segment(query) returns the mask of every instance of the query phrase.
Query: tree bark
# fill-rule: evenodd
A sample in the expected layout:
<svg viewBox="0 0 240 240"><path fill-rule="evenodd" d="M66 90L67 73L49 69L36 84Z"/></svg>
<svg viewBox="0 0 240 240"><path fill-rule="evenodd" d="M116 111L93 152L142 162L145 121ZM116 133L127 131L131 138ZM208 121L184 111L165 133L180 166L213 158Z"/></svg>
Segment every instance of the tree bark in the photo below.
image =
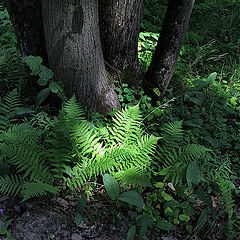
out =
<svg viewBox="0 0 240 240"><path fill-rule="evenodd" d="M105 114L111 111L113 107L120 108L120 105L112 83L108 81L105 69L100 39L98 8L98 0L42 0L42 10L45 36L50 67L55 72L55 81L63 81L65 89L68 96L75 94L80 103L100 112Z"/></svg>
<svg viewBox="0 0 240 240"><path fill-rule="evenodd" d="M142 17L143 5L144 0L100 0L99 4L100 6L100 32L104 58L108 65L118 70L126 75L126 80L132 80L127 78L132 77L136 78L139 74L140 70L138 62L138 39ZM112 70L109 67L108 70Z"/></svg>
<svg viewBox="0 0 240 240"><path fill-rule="evenodd" d="M150 66L145 76L144 88L151 91L155 88L159 88L161 93L161 97L164 96L174 71L177 61L183 42L187 29L189 21L195 0L169 0L167 12L164 20L162 29L155 52L154 52Z"/></svg>
<svg viewBox="0 0 240 240"><path fill-rule="evenodd" d="M32 55L35 56L41 56L45 65L48 66L48 61L46 48L45 43L43 26L42 19L41 4L41 0L6 0L6 6L12 22L15 32L19 49L23 57L24 56Z"/></svg>

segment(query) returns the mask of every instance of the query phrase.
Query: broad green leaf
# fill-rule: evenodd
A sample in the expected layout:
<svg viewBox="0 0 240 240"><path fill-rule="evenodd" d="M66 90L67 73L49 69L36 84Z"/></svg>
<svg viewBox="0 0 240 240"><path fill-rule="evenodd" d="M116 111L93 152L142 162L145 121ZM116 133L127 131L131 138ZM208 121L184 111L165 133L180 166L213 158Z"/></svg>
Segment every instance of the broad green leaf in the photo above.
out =
<svg viewBox="0 0 240 240"><path fill-rule="evenodd" d="M36 75L39 74L40 70L40 67L42 63L42 58L38 56L37 57L33 56L29 55L31 56L28 56L24 58L27 65L28 65L32 72L32 75Z"/></svg>
<svg viewBox="0 0 240 240"><path fill-rule="evenodd" d="M16 115L20 115L29 114L35 113L35 111L29 108L18 108L14 111Z"/></svg>
<svg viewBox="0 0 240 240"><path fill-rule="evenodd" d="M175 225L178 225L180 222L176 217L173 221Z"/></svg>
<svg viewBox="0 0 240 240"><path fill-rule="evenodd" d="M49 88L46 88L42 90L37 94L35 101L36 106L40 106L43 101L49 96L50 92L51 92Z"/></svg>
<svg viewBox="0 0 240 240"><path fill-rule="evenodd" d="M193 229L192 225L187 225L186 228L187 232L191 233Z"/></svg>
<svg viewBox="0 0 240 240"><path fill-rule="evenodd" d="M48 82L48 80L44 78L39 78L38 82L37 80L38 85L42 86L46 86Z"/></svg>
<svg viewBox="0 0 240 240"><path fill-rule="evenodd" d="M39 75L40 79L38 80L38 84L41 86L45 86L48 82L54 75L53 71L52 71L46 67L42 65L40 66L40 70L41 70Z"/></svg>
<svg viewBox="0 0 240 240"><path fill-rule="evenodd" d="M210 74L208 78L209 83L211 83L216 79L217 75L217 74L218 73L214 72Z"/></svg>
<svg viewBox="0 0 240 240"><path fill-rule="evenodd" d="M136 226L134 225L130 227L127 234L127 240L133 240L135 236L136 232Z"/></svg>
<svg viewBox="0 0 240 240"><path fill-rule="evenodd" d="M87 196L85 193L79 200L77 204L77 213L80 213L86 206L87 200Z"/></svg>
<svg viewBox="0 0 240 240"><path fill-rule="evenodd" d="M164 186L165 185L161 182L159 182L155 184L154 183L154 187L159 188L163 188Z"/></svg>
<svg viewBox="0 0 240 240"><path fill-rule="evenodd" d="M164 230L174 230L175 229L174 225L170 223L167 221L161 220L163 221L158 221L156 225L157 228Z"/></svg>
<svg viewBox="0 0 240 240"><path fill-rule="evenodd" d="M144 209L144 202L140 194L134 191L127 191L129 192L125 192L120 195L117 199L121 201L123 201L135 206L141 209Z"/></svg>
<svg viewBox="0 0 240 240"><path fill-rule="evenodd" d="M58 93L57 92L62 90L61 87L57 82L51 81L49 85L50 90L54 93Z"/></svg>
<svg viewBox="0 0 240 240"><path fill-rule="evenodd" d="M105 174L103 177L103 182L106 190L109 196L112 200L116 200L119 195L119 187L118 183L115 178L114 178L110 175L109 174Z"/></svg>
<svg viewBox="0 0 240 240"><path fill-rule="evenodd" d="M139 226L151 226L153 223L153 218L149 216L145 215L139 215L138 217L137 215L136 221L136 225Z"/></svg>
<svg viewBox="0 0 240 240"><path fill-rule="evenodd" d="M186 215L182 214L181 215L180 213L179 218L181 221L189 222L190 221L190 217Z"/></svg>
<svg viewBox="0 0 240 240"><path fill-rule="evenodd" d="M169 207L167 207L164 211L165 215L168 216L172 216L173 212L173 210Z"/></svg>
<svg viewBox="0 0 240 240"><path fill-rule="evenodd" d="M190 101L197 105L201 106L203 102L203 99L199 98L195 98L193 97L188 100Z"/></svg>
<svg viewBox="0 0 240 240"><path fill-rule="evenodd" d="M165 201L169 201L173 200L173 199L170 195L163 191L161 193L162 196Z"/></svg>
<svg viewBox="0 0 240 240"><path fill-rule="evenodd" d="M139 232L138 236L138 240L142 240L146 234L147 230L147 226L142 226Z"/></svg>
<svg viewBox="0 0 240 240"><path fill-rule="evenodd" d="M199 217L196 225L194 229L194 231L199 232L205 224L207 220L207 211L208 210L204 209Z"/></svg>
<svg viewBox="0 0 240 240"><path fill-rule="evenodd" d="M189 189L191 190L196 186L198 185L201 179L201 170L197 160L193 161L189 164L189 165L186 172L186 178L188 185Z"/></svg>
<svg viewBox="0 0 240 240"><path fill-rule="evenodd" d="M77 226L80 226L81 222L82 224L83 217L80 215L76 215L78 216L75 216L74 220Z"/></svg>

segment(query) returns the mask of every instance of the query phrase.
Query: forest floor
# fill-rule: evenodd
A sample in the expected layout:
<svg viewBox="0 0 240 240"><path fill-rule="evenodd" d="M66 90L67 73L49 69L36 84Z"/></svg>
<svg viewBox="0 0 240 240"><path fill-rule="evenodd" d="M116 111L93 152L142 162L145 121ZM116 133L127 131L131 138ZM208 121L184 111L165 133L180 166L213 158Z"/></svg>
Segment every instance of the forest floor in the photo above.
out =
<svg viewBox="0 0 240 240"><path fill-rule="evenodd" d="M4 215L8 216L8 219L13 219L9 229L15 240L48 240L52 239L61 240L78 240L93 239L106 240L110 239L112 240L116 239L117 240L126 239L123 233L127 233L128 227L127 222L121 221L116 223L116 226L112 226L110 230L108 223L102 223L99 219L89 220L88 215L84 215L83 221L79 227L74 223L74 217L75 217L77 201L71 196L60 197L58 196L39 198L32 199L21 203L15 199L4 196L0 198L0 208L3 209ZM7 240L7 237L0 237L1 240ZM0 225L3 224L1 221Z"/></svg>
<svg viewBox="0 0 240 240"><path fill-rule="evenodd" d="M127 232L130 226L129 223L132 219L137 217L134 215L120 218L107 213L104 220L101 216L96 216L97 213L92 208L83 214L83 221L78 227L73 220L76 215L77 200L73 196L67 195L65 196L48 196L37 198L33 198L27 201L21 203L19 199L4 196L0 196L0 207L3 211L4 216L12 220L12 224L8 227L8 231L12 234L14 240L87 240L123 240L127 239ZM172 233L166 233L166 230L163 235L158 237L151 235L150 231L145 237L144 235L143 240L161 240L171 240L184 239L173 237ZM0 235L0 240L9 240L6 236ZM112 207L108 207L103 211L106 213ZM96 203L90 201L90 205L94 205ZM103 204L103 209L105 204L103 201L99 204ZM0 219L0 226L4 224Z"/></svg>

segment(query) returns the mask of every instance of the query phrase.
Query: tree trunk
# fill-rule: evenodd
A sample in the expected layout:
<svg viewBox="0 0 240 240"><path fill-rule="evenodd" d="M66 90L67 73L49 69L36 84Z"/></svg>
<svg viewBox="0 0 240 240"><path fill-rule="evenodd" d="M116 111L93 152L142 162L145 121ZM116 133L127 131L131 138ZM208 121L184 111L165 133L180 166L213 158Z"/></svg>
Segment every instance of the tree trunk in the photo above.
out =
<svg viewBox="0 0 240 240"><path fill-rule="evenodd" d="M119 70L125 76L125 80L128 81L133 77L135 78L135 83L140 71L138 60L138 39L140 28L142 16L143 6L143 0L100 0L99 4L100 6L100 30L104 59L107 62L106 66L112 66L107 70L111 70L111 67Z"/></svg>
<svg viewBox="0 0 240 240"><path fill-rule="evenodd" d="M195 0L169 0L168 8L166 15L164 19L162 30L158 42L157 47L152 58L152 61L148 70L145 76L145 81L144 85L146 89L151 91L155 88L159 88L161 93L161 97L165 94L177 62L178 57L181 49L188 25L192 10Z"/></svg>
<svg viewBox="0 0 240 240"><path fill-rule="evenodd" d="M48 63L47 53L45 45L44 33L42 19L41 4L41 0L6 0L6 6L12 22L15 32L19 49L23 57L24 56L32 55L35 56L41 56L46 67Z"/></svg>
<svg viewBox="0 0 240 240"><path fill-rule="evenodd" d="M118 98L113 89L113 84L107 79L102 52L99 29L98 0L42 0L42 10L45 36L50 67L54 72L56 81L63 81L65 89L68 96L75 94L80 103L100 112L105 114L111 111L113 107L120 108Z"/></svg>

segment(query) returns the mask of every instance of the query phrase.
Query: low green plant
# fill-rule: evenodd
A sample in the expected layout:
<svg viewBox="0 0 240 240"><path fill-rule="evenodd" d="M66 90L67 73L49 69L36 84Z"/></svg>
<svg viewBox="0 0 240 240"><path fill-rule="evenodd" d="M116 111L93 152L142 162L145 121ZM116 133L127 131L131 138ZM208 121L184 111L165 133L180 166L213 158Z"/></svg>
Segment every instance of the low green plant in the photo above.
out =
<svg viewBox="0 0 240 240"><path fill-rule="evenodd" d="M152 57L153 54L157 45L157 43L159 35L158 33L150 32L140 32L139 36L138 45L138 55L139 61L141 68L145 73L150 65Z"/></svg>
<svg viewBox="0 0 240 240"><path fill-rule="evenodd" d="M198 144L185 144L183 140L182 122L175 122L169 123L163 125L161 136L160 142L157 153L157 162L156 160L154 166L152 169L153 174L157 176L163 176L164 181L172 182L175 185L182 185L187 183L190 189L197 185L200 181L201 177L201 168L200 161L197 161L197 159L201 160L206 154L210 150L205 147Z"/></svg>
<svg viewBox="0 0 240 240"><path fill-rule="evenodd" d="M35 103L37 107L43 103L48 97L51 92L57 94L63 101L67 99L63 90L63 84L60 82L56 82L50 79L52 79L54 75L54 74L51 70L43 65L42 64L43 61L41 57L37 56L38 57L32 56L28 56L23 59L32 72L31 71L31 75L36 76L40 77L39 78L37 82L40 86L44 87L44 86L48 85L49 86L45 88L40 91L37 95L35 99Z"/></svg>
<svg viewBox="0 0 240 240"><path fill-rule="evenodd" d="M8 220L6 216L4 216L4 213L2 209L0 209L0 219L1 223L0 228L0 235L2 235L6 236L8 240L14 240L13 236L12 236L11 232L10 232L7 230L12 221L13 220Z"/></svg>
<svg viewBox="0 0 240 240"><path fill-rule="evenodd" d="M3 171L3 175L0 178L0 191L10 195L22 194L24 200L34 196L45 194L48 192L57 193L58 189L55 185L56 181L63 181L72 189L76 189L82 186L86 182L97 177L109 172L122 184L141 185L150 185L147 173L158 138L152 135L143 134L142 125L142 116L138 106L131 107L116 113L112 125L101 129L94 128L85 118L83 109L77 103L75 97L65 103L58 117L52 123L51 128L47 131L34 128L26 123L17 125L13 125L3 130L0 136L0 163L9 171Z"/></svg>

